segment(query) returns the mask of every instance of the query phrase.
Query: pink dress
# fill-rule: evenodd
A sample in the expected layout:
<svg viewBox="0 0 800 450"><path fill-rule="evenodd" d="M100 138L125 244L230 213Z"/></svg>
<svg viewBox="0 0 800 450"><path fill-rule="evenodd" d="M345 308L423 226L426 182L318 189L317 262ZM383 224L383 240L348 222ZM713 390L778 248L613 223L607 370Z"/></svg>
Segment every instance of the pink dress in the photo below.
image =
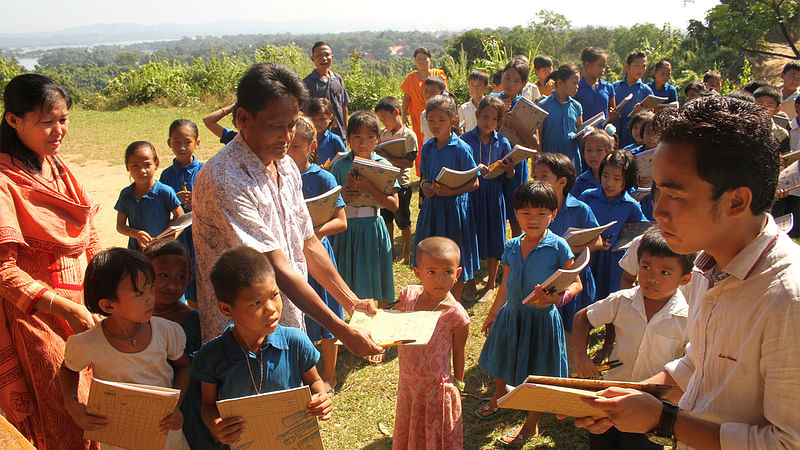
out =
<svg viewBox="0 0 800 450"><path fill-rule="evenodd" d="M459 449L463 447L462 410L460 393L454 383L451 351L453 343L453 331L469 323L469 317L463 306L457 304L442 313L437 323L433 336L426 346L399 346L400 373L393 442L393 449ZM404 287L398 297L402 310L413 310L418 297L423 293L423 287L418 285Z"/></svg>

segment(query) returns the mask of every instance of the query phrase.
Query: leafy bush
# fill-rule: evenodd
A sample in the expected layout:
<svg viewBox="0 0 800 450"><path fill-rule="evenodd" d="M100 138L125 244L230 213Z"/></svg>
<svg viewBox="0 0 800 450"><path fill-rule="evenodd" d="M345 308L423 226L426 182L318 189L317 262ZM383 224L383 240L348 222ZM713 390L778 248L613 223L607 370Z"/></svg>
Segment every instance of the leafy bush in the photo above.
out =
<svg viewBox="0 0 800 450"><path fill-rule="evenodd" d="M368 72L363 69L361 63L361 55L354 52L350 57L351 70L343 76L344 85L350 97L350 104L348 108L350 112L361 110L373 111L375 106L380 99L386 96L393 96L402 100L402 92L400 89L403 79L396 76L393 76L388 78L375 73Z"/></svg>
<svg viewBox="0 0 800 450"><path fill-rule="evenodd" d="M7 59L0 54L0 92L4 90L7 83L12 79L18 75L22 74L22 68L17 62L15 58L11 58Z"/></svg>

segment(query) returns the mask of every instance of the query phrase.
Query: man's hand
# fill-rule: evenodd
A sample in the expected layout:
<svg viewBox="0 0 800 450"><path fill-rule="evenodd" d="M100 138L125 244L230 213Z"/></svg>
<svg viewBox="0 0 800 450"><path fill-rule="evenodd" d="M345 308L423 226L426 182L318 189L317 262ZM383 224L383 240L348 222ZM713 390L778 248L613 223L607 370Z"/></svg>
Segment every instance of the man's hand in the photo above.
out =
<svg viewBox="0 0 800 450"><path fill-rule="evenodd" d="M359 328L347 326L347 333L342 336L337 336L348 349L354 354L358 356L366 356L380 353L384 350L375 343L370 334L367 330Z"/></svg>

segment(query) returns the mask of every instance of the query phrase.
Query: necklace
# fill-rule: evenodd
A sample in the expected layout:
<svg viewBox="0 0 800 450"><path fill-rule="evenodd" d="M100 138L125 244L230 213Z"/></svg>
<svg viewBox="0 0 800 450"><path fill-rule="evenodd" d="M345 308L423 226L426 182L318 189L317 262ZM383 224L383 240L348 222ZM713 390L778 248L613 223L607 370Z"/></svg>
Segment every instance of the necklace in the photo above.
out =
<svg viewBox="0 0 800 450"><path fill-rule="evenodd" d="M248 368L248 372L250 376L256 394L261 394L261 388L263 385L263 348L259 354L260 376L260 381L257 387L254 380L254 376L251 368L249 362L249 357L245 348L240 345L244 354L246 363Z"/></svg>
<svg viewBox="0 0 800 450"><path fill-rule="evenodd" d="M138 323L135 330L131 336L123 337L113 335L106 325L104 320L104 329L107 335L113 339L120 341L130 340L130 344L134 346L137 344L136 337L141 330L145 324Z"/></svg>
<svg viewBox="0 0 800 450"><path fill-rule="evenodd" d="M436 311L449 297L449 295L448 295L433 307L430 311ZM412 311L416 311L416 307L421 295L414 301L414 305L412 307Z"/></svg>

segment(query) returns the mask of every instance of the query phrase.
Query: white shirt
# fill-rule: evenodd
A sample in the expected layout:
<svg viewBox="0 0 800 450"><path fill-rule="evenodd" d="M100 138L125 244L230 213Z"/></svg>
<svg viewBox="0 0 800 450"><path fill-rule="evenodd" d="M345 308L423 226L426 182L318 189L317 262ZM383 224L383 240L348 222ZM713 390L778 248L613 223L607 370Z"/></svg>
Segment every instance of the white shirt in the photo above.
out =
<svg viewBox="0 0 800 450"><path fill-rule="evenodd" d="M294 162L287 156L275 162L281 183L248 146L240 133L205 164L196 176L193 195L193 233L197 271L196 275L201 328L204 342L219 335L230 322L217 308L214 290L209 278L210 269L220 254L229 249L245 245L265 254L280 249L293 268L307 279L307 267L303 251L305 241L313 236L313 226L302 195L302 179ZM305 330L303 313L282 292L283 308L280 324Z"/></svg>
<svg viewBox="0 0 800 450"><path fill-rule="evenodd" d="M648 378L660 372L665 364L683 355L687 339L686 331L688 306L679 289L648 322L645 309L644 298L641 289L637 286L630 289L618 291L587 307L587 316L593 327L608 323L613 323L616 331L616 339L610 359L622 362L621 366L609 370L603 378L610 380L639 381Z"/></svg>
<svg viewBox="0 0 800 450"><path fill-rule="evenodd" d="M800 448L800 311L800 248L785 234L780 231L770 215L764 230L738 254L725 268L720 270L710 255L702 253L697 258L690 289L688 334L690 342L685 356L668 364L664 367L684 392L678 406L695 416L721 424L720 439L722 449L759 449Z"/></svg>
<svg viewBox="0 0 800 450"><path fill-rule="evenodd" d="M434 137L433 136L428 126L427 122L426 113L428 111L423 111L421 114L421 129L423 136L423 146L429 140Z"/></svg>
<svg viewBox="0 0 800 450"><path fill-rule="evenodd" d="M791 151L800 150L800 118L796 118L789 124L791 125L790 138Z"/></svg>
<svg viewBox="0 0 800 450"><path fill-rule="evenodd" d="M795 101L799 94L800 96L800 87L795 92L791 93L788 97L782 99L780 107L780 110L788 115L790 119L796 119L797 115L795 108Z"/></svg>
<svg viewBox="0 0 800 450"><path fill-rule="evenodd" d="M521 92L522 96L534 102L541 96L539 89L535 83L528 82L523 88Z"/></svg>
<svg viewBox="0 0 800 450"><path fill-rule="evenodd" d="M458 110L459 121L459 125L463 130L465 132L470 131L477 126L477 118L476 120L477 107L473 104L472 100L463 103Z"/></svg>

